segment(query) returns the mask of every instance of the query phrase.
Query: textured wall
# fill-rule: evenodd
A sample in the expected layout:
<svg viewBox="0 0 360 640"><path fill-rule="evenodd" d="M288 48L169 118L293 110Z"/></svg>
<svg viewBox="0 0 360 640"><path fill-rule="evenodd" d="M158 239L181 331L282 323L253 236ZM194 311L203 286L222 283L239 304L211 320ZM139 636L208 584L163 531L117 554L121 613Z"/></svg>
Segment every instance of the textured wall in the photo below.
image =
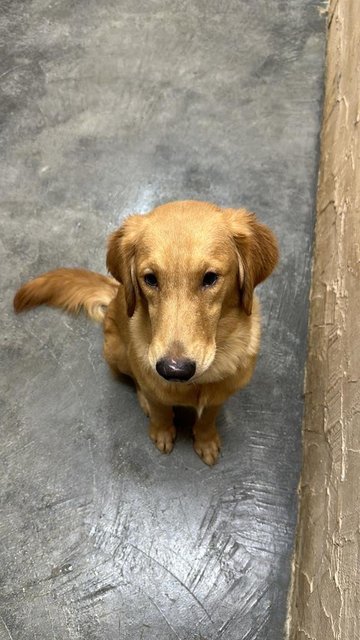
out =
<svg viewBox="0 0 360 640"><path fill-rule="evenodd" d="M291 612L289 638L299 640L352 640L360 637L359 607L360 601L359 563L360 537L359 497L360 493L360 340L359 324L360 304L360 219L359 215L360 195L360 6L359 0L333 0L330 6L326 89L317 213L315 255L311 299L309 349L305 389L306 393L304 440L304 466L301 483L301 507Z"/></svg>

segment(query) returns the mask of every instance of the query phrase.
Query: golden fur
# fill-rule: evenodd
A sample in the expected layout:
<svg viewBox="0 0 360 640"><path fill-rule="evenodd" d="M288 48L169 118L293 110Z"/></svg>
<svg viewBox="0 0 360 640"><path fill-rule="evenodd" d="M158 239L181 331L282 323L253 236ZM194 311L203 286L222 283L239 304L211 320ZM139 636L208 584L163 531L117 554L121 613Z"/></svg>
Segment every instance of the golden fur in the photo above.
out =
<svg viewBox="0 0 360 640"><path fill-rule="evenodd" d="M198 413L194 429L194 449L208 465L216 462L220 446L215 421L220 407L229 396L248 383L253 373L260 340L259 304L253 292L255 287L271 273L278 259L277 245L273 233L244 209L224 209L205 202L186 201L170 203L156 208L146 215L132 215L110 236L107 257L107 266L113 278L80 269L59 269L42 275L21 287L13 300L16 312L44 303L75 312L83 307L93 319L103 322L105 358L113 370L131 376L136 384L140 404L150 419L150 436L161 451L171 452L176 433L173 424L173 405L193 406ZM190 379L183 382L164 379L156 368L162 359L174 364L192 362L196 369ZM204 275L210 273L217 281L208 285Z"/></svg>

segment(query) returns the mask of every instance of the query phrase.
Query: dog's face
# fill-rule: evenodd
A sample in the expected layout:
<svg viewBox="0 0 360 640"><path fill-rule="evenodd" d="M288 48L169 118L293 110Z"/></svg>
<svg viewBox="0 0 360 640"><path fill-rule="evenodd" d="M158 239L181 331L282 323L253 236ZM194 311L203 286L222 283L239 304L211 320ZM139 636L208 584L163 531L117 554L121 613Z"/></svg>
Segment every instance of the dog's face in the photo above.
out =
<svg viewBox="0 0 360 640"><path fill-rule="evenodd" d="M128 314L131 318L139 307L148 320L149 332L148 361L154 371L169 381L194 382L210 367L215 357L217 329L220 319L236 307L251 315L253 289L271 273L277 261L277 248L274 236L268 228L256 221L255 216L244 210L223 209L204 202L185 201L171 203L159 207L146 215L133 215L110 237L107 261L109 272L124 285Z"/></svg>

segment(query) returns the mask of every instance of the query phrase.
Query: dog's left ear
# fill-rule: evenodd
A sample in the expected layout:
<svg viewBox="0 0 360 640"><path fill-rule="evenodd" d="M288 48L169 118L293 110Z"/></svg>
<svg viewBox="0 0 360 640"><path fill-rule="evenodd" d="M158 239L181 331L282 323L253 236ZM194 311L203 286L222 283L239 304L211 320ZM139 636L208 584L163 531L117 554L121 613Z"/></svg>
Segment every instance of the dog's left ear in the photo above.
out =
<svg viewBox="0 0 360 640"><path fill-rule="evenodd" d="M136 282L135 267L135 257L136 245L139 240L140 233L144 223L143 216L139 215L133 215L126 219L122 226L109 237L106 263L109 271L113 276L117 280L124 286L125 296L128 316L130 317L134 314L138 287Z"/></svg>
<svg viewBox="0 0 360 640"><path fill-rule="evenodd" d="M254 288L269 276L277 264L279 256L277 241L273 233L268 227L257 220L255 214L249 212L244 209L238 210L226 210L226 213L238 256L239 264L239 275L241 295L241 303L243 308L247 315L251 315L252 310L253 296Z"/></svg>

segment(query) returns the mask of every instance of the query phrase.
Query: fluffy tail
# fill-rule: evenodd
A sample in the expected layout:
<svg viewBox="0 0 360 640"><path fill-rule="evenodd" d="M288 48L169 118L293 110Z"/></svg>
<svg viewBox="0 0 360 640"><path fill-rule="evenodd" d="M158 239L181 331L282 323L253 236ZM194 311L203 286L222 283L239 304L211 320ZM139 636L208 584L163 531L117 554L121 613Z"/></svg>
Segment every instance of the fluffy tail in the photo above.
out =
<svg viewBox="0 0 360 640"><path fill-rule="evenodd" d="M14 308L17 313L42 304L47 304L51 306L62 308L69 312L76 313L82 309L86 311L90 318L101 323L105 315L105 308L117 294L119 283L113 278L83 269L62 268L45 273L23 285L17 292L14 299Z"/></svg>

